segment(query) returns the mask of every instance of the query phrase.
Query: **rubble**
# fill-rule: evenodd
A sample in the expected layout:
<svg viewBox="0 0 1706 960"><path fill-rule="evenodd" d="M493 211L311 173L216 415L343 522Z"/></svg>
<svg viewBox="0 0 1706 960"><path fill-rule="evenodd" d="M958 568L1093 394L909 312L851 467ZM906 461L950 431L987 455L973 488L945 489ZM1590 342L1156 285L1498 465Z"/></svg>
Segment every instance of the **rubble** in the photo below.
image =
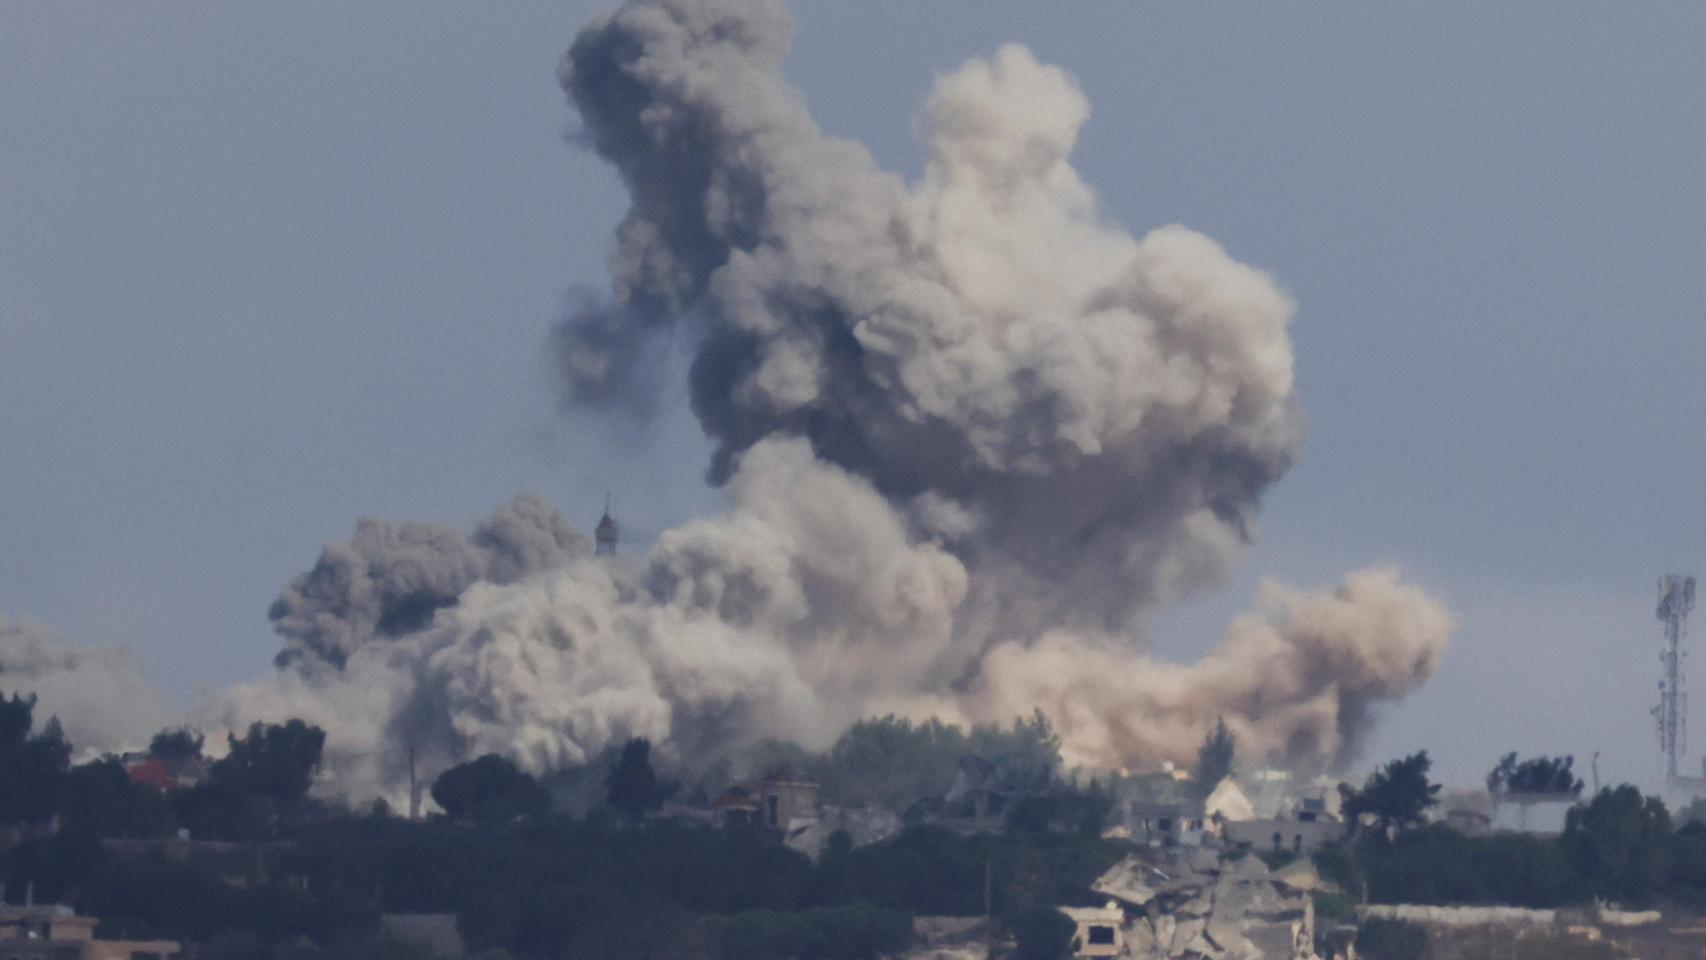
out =
<svg viewBox="0 0 1706 960"><path fill-rule="evenodd" d="M1223 860L1212 849L1174 849L1132 855L1103 874L1092 886L1094 892L1109 897L1125 914L1125 956L1140 960L1314 960L1312 892L1329 888L1307 864L1273 872L1255 855Z"/></svg>

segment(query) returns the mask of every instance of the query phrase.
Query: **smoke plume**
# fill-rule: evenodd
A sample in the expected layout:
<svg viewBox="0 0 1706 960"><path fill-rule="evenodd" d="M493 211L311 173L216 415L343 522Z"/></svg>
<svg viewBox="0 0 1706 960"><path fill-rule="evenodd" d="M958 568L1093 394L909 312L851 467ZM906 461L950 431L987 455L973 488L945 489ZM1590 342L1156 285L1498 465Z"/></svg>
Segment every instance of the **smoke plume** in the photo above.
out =
<svg viewBox="0 0 1706 960"><path fill-rule="evenodd" d="M0 616L0 695L33 695L37 698L35 717L38 730L50 717L58 717L70 743L80 751L97 752L119 751L145 745L150 734L162 726L168 714L166 704L156 688L141 675L134 657L126 650L82 646L68 642L43 625L28 621L10 621Z"/></svg>
<svg viewBox="0 0 1706 960"><path fill-rule="evenodd" d="M536 496L522 495L481 523L471 537L437 524L410 522L399 525L380 519L361 519L352 539L325 547L315 567L295 579L275 602L268 615L287 644L276 660L280 667L303 662L341 667L354 649L375 636L399 637L427 625L436 610L455 604L463 592L477 582L508 583L590 553L590 543L550 505Z"/></svg>
<svg viewBox="0 0 1706 960"><path fill-rule="evenodd" d="M652 552L633 561L587 557L584 542L544 504L523 499L467 537L441 527L368 521L287 588L271 615L285 643L278 674L225 698L225 714L325 717L336 749L375 756L374 782L394 782L400 743L452 759L497 750L538 769L578 761L628 736L645 735L683 756L766 735L822 744L850 719L881 709L1000 721L1040 704L1061 729L1074 760L1112 767L1187 756L1219 715L1227 718L1251 756L1316 768L1352 758L1376 708L1424 682L1446 644L1451 621L1434 601L1382 569L1349 575L1333 594L1305 597L1272 586L1212 655L1193 667L1154 662L1140 653L1146 621L1161 605L1223 580L1252 535L1260 496L1299 456L1303 432L1292 384L1291 302L1272 280L1189 228L1168 225L1137 239L1107 221L1068 158L1090 107L1071 77L1012 44L939 78L918 121L927 163L916 184L880 170L862 145L825 136L779 71L791 27L776 0L637 0L582 30L559 71L590 146L620 173L633 203L615 235L609 298L581 303L549 340L565 399L582 412L655 393L659 351L688 345L692 409L716 446L707 477L727 491L728 511L663 533Z"/></svg>

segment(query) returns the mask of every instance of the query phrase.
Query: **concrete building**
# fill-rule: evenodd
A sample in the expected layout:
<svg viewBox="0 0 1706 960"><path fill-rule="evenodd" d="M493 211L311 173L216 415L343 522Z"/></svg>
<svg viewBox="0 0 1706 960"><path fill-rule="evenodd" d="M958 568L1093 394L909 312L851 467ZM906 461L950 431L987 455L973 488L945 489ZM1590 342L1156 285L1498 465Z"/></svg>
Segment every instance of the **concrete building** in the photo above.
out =
<svg viewBox="0 0 1706 960"><path fill-rule="evenodd" d="M771 830L785 831L796 820L816 819L819 785L809 782L772 779L753 784L732 787L713 802L719 819L725 827L756 826Z"/></svg>
<svg viewBox="0 0 1706 960"><path fill-rule="evenodd" d="M1148 846L1201 846L1209 836L1208 824L1200 804L1186 803L1149 804L1135 803L1127 808L1127 823L1132 843Z"/></svg>
<svg viewBox="0 0 1706 960"><path fill-rule="evenodd" d="M1058 908L1078 925L1070 945L1073 956L1082 960L1119 957L1126 951L1122 927L1125 923L1125 914L1117 902L1111 901L1104 907L1064 907Z"/></svg>
<svg viewBox="0 0 1706 960"><path fill-rule="evenodd" d="M1491 830L1524 833L1545 836L1563 834L1568 813L1579 802L1574 796L1551 794L1506 794L1497 799L1491 819Z"/></svg>
<svg viewBox="0 0 1706 960"><path fill-rule="evenodd" d="M60 905L28 906L20 907L0 904L0 960L169 960L182 956L182 947L174 941L136 941L99 939L95 938L96 918L78 916L68 907Z"/></svg>
<svg viewBox="0 0 1706 960"><path fill-rule="evenodd" d="M1259 852L1289 852L1300 855L1309 854L1322 845L1344 837L1345 825L1335 820L1286 818L1220 822L1220 828L1224 840L1228 847L1244 848Z"/></svg>

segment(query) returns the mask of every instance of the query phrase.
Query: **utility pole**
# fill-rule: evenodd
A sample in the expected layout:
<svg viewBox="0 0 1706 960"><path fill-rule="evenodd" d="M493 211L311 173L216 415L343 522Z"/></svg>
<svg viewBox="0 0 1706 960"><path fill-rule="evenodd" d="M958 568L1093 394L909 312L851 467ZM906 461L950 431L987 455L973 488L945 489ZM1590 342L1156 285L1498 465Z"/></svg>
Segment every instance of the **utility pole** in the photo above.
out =
<svg viewBox="0 0 1706 960"><path fill-rule="evenodd" d="M417 778L415 745L411 742L408 749L409 783L409 820L414 821L419 819L421 800L421 792Z"/></svg>

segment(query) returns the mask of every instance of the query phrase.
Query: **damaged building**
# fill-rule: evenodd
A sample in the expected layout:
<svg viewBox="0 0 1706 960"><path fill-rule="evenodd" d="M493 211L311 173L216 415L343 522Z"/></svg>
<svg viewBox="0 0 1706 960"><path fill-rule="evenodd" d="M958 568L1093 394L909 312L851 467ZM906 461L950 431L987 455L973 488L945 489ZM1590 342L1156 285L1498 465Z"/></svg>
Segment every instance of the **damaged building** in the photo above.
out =
<svg viewBox="0 0 1706 960"><path fill-rule="evenodd" d="M1308 861L1299 861L1274 872L1256 855L1224 860L1211 849L1172 848L1129 857L1098 878L1091 890L1109 899L1105 911L1066 910L1079 926L1073 954L1081 958L1123 956L1143 960L1181 958L1195 960L1315 960L1313 892L1327 888ZM1118 947L1108 953L1110 937Z"/></svg>

